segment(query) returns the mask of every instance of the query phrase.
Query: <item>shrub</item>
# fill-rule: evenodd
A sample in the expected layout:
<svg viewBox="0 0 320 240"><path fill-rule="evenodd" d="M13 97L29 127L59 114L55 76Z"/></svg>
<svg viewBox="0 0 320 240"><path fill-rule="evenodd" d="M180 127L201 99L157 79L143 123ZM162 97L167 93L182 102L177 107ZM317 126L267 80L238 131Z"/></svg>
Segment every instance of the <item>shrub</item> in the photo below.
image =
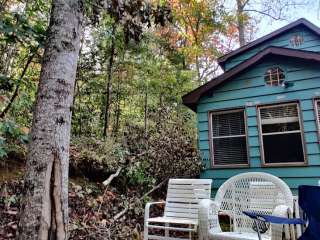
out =
<svg viewBox="0 0 320 240"><path fill-rule="evenodd" d="M26 149L26 145L28 142L28 129L26 128L21 127L14 122L9 120L5 120L7 121L0 122L0 159L9 156L7 155L17 156L15 157L24 159L25 157Z"/></svg>
<svg viewBox="0 0 320 240"><path fill-rule="evenodd" d="M176 123L160 126L146 137L142 128L138 128L137 126L129 127L126 136L127 150L128 154L127 157L133 165L136 162L143 162L147 167L144 168L144 174L146 179L150 178L154 178L155 182L159 183L168 178L179 177L189 178L198 177L202 168L202 165L200 155L190 136L186 132L183 127ZM141 139L144 139L144 144L141 143Z"/></svg>
<svg viewBox="0 0 320 240"><path fill-rule="evenodd" d="M106 179L109 175L117 170L120 165L124 164L125 159L125 155L124 150L120 144L115 142L112 138L109 138L104 141L94 138L83 137L73 139L71 144L70 151L70 170L72 175L81 175L86 177L92 180L97 180L101 181Z"/></svg>

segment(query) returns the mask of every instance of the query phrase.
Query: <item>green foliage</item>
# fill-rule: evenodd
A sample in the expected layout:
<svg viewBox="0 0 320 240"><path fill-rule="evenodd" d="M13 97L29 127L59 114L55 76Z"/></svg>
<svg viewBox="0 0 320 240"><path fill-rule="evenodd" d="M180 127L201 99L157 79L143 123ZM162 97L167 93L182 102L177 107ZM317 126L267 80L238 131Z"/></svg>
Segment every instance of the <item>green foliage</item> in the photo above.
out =
<svg viewBox="0 0 320 240"><path fill-rule="evenodd" d="M27 14L22 14L15 12L11 13L3 14L0 20L0 31L2 34L2 39L8 43L35 43L35 45L43 45L45 38L45 26L39 21L31 21Z"/></svg>
<svg viewBox="0 0 320 240"><path fill-rule="evenodd" d="M6 121L0 122L0 159L6 157L9 153L14 152L20 153L24 154L25 150L25 146L28 142L28 135L24 132L23 131L20 126L18 126L15 122L8 120Z"/></svg>
<svg viewBox="0 0 320 240"><path fill-rule="evenodd" d="M156 183L156 179L150 176L148 176L148 170L150 167L150 162L146 160L142 160L142 161L135 162L132 166L129 166L127 170L126 175L130 184L133 186L140 186L143 188L147 189L152 187Z"/></svg>
<svg viewBox="0 0 320 240"><path fill-rule="evenodd" d="M125 159L124 158L125 154L124 150L121 145L113 141L113 139L109 139L105 141L100 140L95 138L82 137L73 139L70 151L70 167L72 174L84 176L89 178L93 180L102 180L112 173L116 171L118 167L125 163Z"/></svg>
<svg viewBox="0 0 320 240"><path fill-rule="evenodd" d="M10 77L0 74L0 89L5 89L3 90L11 91L13 87L13 83Z"/></svg>

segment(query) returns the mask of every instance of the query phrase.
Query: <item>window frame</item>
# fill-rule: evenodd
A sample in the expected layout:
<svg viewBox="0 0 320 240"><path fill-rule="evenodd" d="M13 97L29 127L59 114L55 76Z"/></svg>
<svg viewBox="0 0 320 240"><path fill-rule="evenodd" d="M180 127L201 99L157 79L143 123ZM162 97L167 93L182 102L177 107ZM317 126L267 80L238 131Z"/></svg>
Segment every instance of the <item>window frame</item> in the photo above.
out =
<svg viewBox="0 0 320 240"><path fill-rule="evenodd" d="M248 133L247 116L245 107L241 107L243 108L231 108L214 110L208 111L208 132L209 146L210 164L212 169L219 168L217 169L228 168L246 168L250 167L250 159L249 142ZM218 165L214 163L214 147L213 142L212 119L212 115L222 113L232 113L235 112L243 112L244 116L245 132L246 147L247 155L247 163L243 164L228 164Z"/></svg>
<svg viewBox="0 0 320 240"><path fill-rule="evenodd" d="M286 70L283 66L276 65L272 65L274 66L271 66L267 68L266 69L263 75L263 78L265 86L272 87L282 87L281 83L280 85L279 82L280 78L278 78L278 85L273 85L272 82L273 82L271 79L271 84L268 84L265 78L268 76L270 76L270 77L274 75L273 73L273 75L271 74L267 75L268 70L276 68L277 70L278 76L279 74L279 70L278 72L279 68L282 72L284 76L283 80L282 78L282 82L283 84L286 80L287 71Z"/></svg>
<svg viewBox="0 0 320 240"><path fill-rule="evenodd" d="M318 140L318 143L320 143L320 120L318 116L319 116L320 110L317 105L317 102L320 102L320 97L316 97L314 98L313 99L314 109L316 124Z"/></svg>
<svg viewBox="0 0 320 240"><path fill-rule="evenodd" d="M300 102L298 101L289 101L287 102L276 102L274 103L257 105L256 107L257 115L258 131L259 137L260 150L261 164L262 167L279 167L298 166L305 166L308 164L307 159L306 149L305 136L303 125L302 112L300 106ZM266 163L265 160L264 146L263 142L262 125L260 110L260 109L273 107L276 106L285 106L287 105L295 105L297 106L297 110L300 129L300 133L302 144L303 157L303 161L299 162L293 162L285 163L287 162L277 163Z"/></svg>

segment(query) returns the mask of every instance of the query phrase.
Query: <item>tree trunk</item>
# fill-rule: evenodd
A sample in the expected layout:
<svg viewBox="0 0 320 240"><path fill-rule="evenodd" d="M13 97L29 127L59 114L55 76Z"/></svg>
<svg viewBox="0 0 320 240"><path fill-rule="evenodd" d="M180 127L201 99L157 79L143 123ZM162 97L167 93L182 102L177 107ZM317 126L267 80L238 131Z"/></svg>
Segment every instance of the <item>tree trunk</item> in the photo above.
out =
<svg viewBox="0 0 320 240"><path fill-rule="evenodd" d="M243 20L244 9L244 5L242 4L241 0L237 0L237 26L239 35L238 37L240 46L244 46L246 44L245 35L245 24Z"/></svg>
<svg viewBox="0 0 320 240"><path fill-rule="evenodd" d="M117 88L116 101L115 114L115 118L113 131L113 135L116 136L117 136L119 128L120 120L121 109L120 105L121 97L120 86L120 82L122 78L122 74L121 73L121 77L118 77Z"/></svg>
<svg viewBox="0 0 320 240"><path fill-rule="evenodd" d="M145 137L147 137L148 131L148 88L146 88L144 99L144 131Z"/></svg>
<svg viewBox="0 0 320 240"><path fill-rule="evenodd" d="M200 64L198 54L195 59L196 63L196 67L198 82L199 86L203 85L202 84L202 82L200 70Z"/></svg>
<svg viewBox="0 0 320 240"><path fill-rule="evenodd" d="M105 108L104 127L103 132L103 136L106 138L109 125L109 116L110 106L111 94L112 74L113 65L114 61L115 49L115 35L116 25L114 22L112 30L112 36L111 49L110 54L108 67L107 72L107 86L106 93Z"/></svg>
<svg viewBox="0 0 320 240"><path fill-rule="evenodd" d="M68 238L68 184L69 150L71 119L71 111L78 56L79 56L81 28L83 16L83 0L53 0L49 30L43 59L37 96L33 117L33 122L27 159L25 182L20 221L18 228L18 240L39 239L43 240L50 239L62 240Z"/></svg>

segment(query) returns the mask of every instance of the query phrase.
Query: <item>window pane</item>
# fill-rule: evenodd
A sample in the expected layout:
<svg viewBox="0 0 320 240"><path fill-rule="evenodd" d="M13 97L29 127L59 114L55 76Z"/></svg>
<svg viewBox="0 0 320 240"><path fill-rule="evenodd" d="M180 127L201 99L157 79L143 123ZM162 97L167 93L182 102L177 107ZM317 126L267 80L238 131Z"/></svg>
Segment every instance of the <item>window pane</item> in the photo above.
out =
<svg viewBox="0 0 320 240"><path fill-rule="evenodd" d="M245 130L244 113L243 111L239 111L235 112L231 112L214 114L212 116L212 131L213 137L222 136L243 135L245 134Z"/></svg>
<svg viewBox="0 0 320 240"><path fill-rule="evenodd" d="M298 104L289 104L285 105L276 105L268 107L264 107L260 109L261 128L262 134L269 134L262 136L263 140L263 144L264 156L265 163L283 163L304 162L303 145L301 128L299 118L299 111ZM294 133L291 131L299 131Z"/></svg>
<svg viewBox="0 0 320 240"><path fill-rule="evenodd" d="M246 137L234 137L232 138L225 138L213 139L214 162L215 165L239 164L247 164L247 148Z"/></svg>
<svg viewBox="0 0 320 240"><path fill-rule="evenodd" d="M238 111L226 111L212 114L212 141L214 165L222 165L243 164L248 164L247 155L247 151L246 132L245 125L244 110L240 110Z"/></svg>
<svg viewBox="0 0 320 240"><path fill-rule="evenodd" d="M292 134L269 135L263 137L263 143L265 158L265 163L285 163L300 162L304 162L303 148L302 144L301 135L300 133L290 133Z"/></svg>
<svg viewBox="0 0 320 240"><path fill-rule="evenodd" d="M289 123L273 124L268 124L262 125L262 133L282 132L291 131L300 130L300 127L299 122L291 122L293 123Z"/></svg>
<svg viewBox="0 0 320 240"><path fill-rule="evenodd" d="M297 104L289 104L291 105L272 106L273 107L262 108L260 109L261 119L264 120L271 119L275 119L278 121L285 122L298 121L297 116L298 118L298 113Z"/></svg>
<svg viewBox="0 0 320 240"><path fill-rule="evenodd" d="M266 84L272 86L278 86L282 84L284 82L285 78L284 72L281 68L277 67L273 67L275 68L271 68L266 71L264 77Z"/></svg>

